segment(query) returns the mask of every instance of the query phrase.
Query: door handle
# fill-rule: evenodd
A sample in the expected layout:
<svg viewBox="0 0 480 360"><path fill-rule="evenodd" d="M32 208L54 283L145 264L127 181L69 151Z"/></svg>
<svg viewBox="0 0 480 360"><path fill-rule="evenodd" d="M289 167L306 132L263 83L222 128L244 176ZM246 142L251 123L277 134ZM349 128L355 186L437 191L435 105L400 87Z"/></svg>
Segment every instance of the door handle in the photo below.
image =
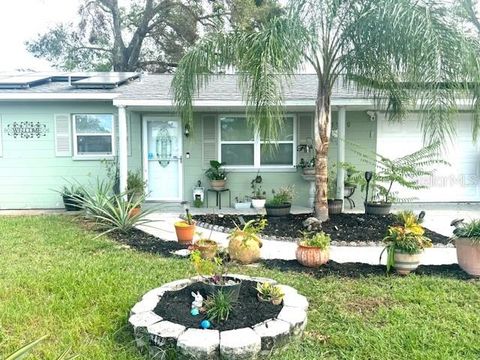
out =
<svg viewBox="0 0 480 360"><path fill-rule="evenodd" d="M183 156L172 156L172 158L179 161L179 163L182 163L183 161Z"/></svg>

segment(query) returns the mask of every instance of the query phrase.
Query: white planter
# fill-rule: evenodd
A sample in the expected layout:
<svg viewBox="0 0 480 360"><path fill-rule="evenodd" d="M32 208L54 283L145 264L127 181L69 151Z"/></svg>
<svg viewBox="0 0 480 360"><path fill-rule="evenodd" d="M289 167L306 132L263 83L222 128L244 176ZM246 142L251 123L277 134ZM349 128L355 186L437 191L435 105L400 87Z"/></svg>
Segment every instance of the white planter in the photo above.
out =
<svg viewBox="0 0 480 360"><path fill-rule="evenodd" d="M264 208L266 200L267 199L252 199L252 206L256 209L260 209Z"/></svg>
<svg viewBox="0 0 480 360"><path fill-rule="evenodd" d="M242 203L235 203L234 206L235 209L249 209L251 206L251 202L244 202Z"/></svg>

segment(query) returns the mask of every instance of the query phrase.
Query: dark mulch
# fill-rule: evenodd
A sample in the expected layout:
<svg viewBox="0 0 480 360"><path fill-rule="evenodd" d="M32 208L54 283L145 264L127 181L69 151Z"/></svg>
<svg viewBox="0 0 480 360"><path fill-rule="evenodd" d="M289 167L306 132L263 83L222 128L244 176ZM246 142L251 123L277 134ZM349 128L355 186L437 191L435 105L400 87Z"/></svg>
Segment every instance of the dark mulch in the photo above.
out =
<svg viewBox="0 0 480 360"><path fill-rule="evenodd" d="M257 283L252 281L243 281L241 286L240 295L227 321L218 323L212 322L212 329L225 330L229 330L252 326L269 319L277 317L282 307L281 305L274 305L268 302L262 302L258 301L255 287ZM168 292L163 295L154 312L166 320L193 328L199 328L200 322L208 317L204 314L193 316L190 314L192 299L191 292L199 291L205 299L206 295L200 282L196 283L178 291Z"/></svg>
<svg viewBox="0 0 480 360"><path fill-rule="evenodd" d="M381 241L385 235L387 228L394 224L394 217L392 214L385 216L378 216L362 214L341 214L337 215L332 215L329 220L322 224L323 231L331 236L331 239L336 241L357 242ZM296 238L300 238L300 232L305 230L302 224L305 219L312 216L312 214L302 214L276 218L272 217L268 218L268 224L263 233L270 236ZM214 220L211 215L202 215L200 216L194 216L194 219L203 222L211 223L221 226L231 228L240 223L238 216L234 215L215 215ZM430 238L433 243L448 244L449 238L426 228L426 236ZM259 217L255 215L242 215L245 222Z"/></svg>

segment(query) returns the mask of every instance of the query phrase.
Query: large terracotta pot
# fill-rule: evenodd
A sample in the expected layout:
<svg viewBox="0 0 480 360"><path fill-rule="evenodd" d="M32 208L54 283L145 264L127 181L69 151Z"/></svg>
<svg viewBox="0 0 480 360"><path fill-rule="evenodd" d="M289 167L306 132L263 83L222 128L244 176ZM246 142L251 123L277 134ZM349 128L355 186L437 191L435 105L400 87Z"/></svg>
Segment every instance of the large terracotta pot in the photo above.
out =
<svg viewBox="0 0 480 360"><path fill-rule="evenodd" d="M211 187L212 189L217 190L221 190L225 189L226 180L212 180L210 181Z"/></svg>
<svg viewBox="0 0 480 360"><path fill-rule="evenodd" d="M327 200L328 204L328 209L329 215L340 214L342 213L343 201L342 199L329 199Z"/></svg>
<svg viewBox="0 0 480 360"><path fill-rule="evenodd" d="M242 234L238 234L229 240L228 251L230 256L232 260L235 260L243 264L249 264L254 263L259 261L260 257L260 249L262 245L260 240L251 239L244 240L244 236Z"/></svg>
<svg viewBox="0 0 480 360"><path fill-rule="evenodd" d="M278 217L282 216L286 216L290 214L291 207L291 203L285 203L282 205L270 205L266 202L265 207L265 208L267 216Z"/></svg>
<svg viewBox="0 0 480 360"><path fill-rule="evenodd" d="M329 249L323 250L317 247L308 246L303 244L299 243L296 252L296 258L298 262L304 266L309 267L316 268L328 262L329 258Z"/></svg>
<svg viewBox="0 0 480 360"><path fill-rule="evenodd" d="M471 240L467 238L458 238L455 240L455 244L457 252L457 258L459 266L467 273L473 276L480 277L480 243L478 242L475 243Z"/></svg>
<svg viewBox="0 0 480 360"><path fill-rule="evenodd" d="M390 213L391 209L392 203L378 203L368 202L365 204L365 208L366 214L375 215L387 215Z"/></svg>
<svg viewBox="0 0 480 360"><path fill-rule="evenodd" d="M195 231L195 223L194 223L190 225L185 221L179 221L174 224L177 237L179 243L185 245L191 244L192 243Z"/></svg>
<svg viewBox="0 0 480 360"><path fill-rule="evenodd" d="M394 267L397 272L402 275L408 275L411 271L415 271L419 265L420 261L421 253L411 254L405 253L397 249L395 250L394 259L395 262Z"/></svg>
<svg viewBox="0 0 480 360"><path fill-rule="evenodd" d="M198 241L194 244L195 251L196 250L200 251L202 259L213 259L216 255L218 248L218 244L214 240L202 239Z"/></svg>

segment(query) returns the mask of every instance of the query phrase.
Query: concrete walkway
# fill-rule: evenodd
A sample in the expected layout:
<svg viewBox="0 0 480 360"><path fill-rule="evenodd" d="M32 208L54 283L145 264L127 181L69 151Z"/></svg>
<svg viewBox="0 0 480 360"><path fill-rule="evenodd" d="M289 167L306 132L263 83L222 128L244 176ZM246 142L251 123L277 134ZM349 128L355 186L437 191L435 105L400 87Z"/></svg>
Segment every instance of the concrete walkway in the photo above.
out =
<svg viewBox="0 0 480 360"><path fill-rule="evenodd" d="M335 261L340 263L351 262L360 262L374 265L379 263L379 256L383 247L361 247L331 246L330 258ZM168 241L177 241L174 229L174 223L179 220L178 213L170 213L158 212L150 216L151 224L138 227L142 230L155 236ZM295 258L296 243L270 240L263 240L263 245L260 256L264 259L278 259L291 260ZM453 248L432 248L426 250L422 258L422 264L436 265L456 263L456 250ZM204 237L209 237L224 246L228 245L227 234L197 227L197 231L202 233ZM386 261L385 255L381 263Z"/></svg>

